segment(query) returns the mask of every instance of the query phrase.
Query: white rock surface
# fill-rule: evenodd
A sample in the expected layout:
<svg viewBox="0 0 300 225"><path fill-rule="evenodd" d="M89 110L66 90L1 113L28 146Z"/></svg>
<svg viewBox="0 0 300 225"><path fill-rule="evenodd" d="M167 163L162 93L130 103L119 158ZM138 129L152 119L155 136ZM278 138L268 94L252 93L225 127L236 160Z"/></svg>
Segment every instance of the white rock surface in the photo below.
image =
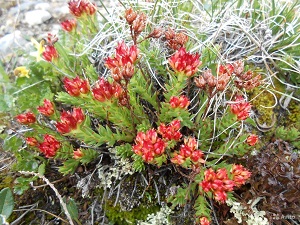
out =
<svg viewBox="0 0 300 225"><path fill-rule="evenodd" d="M48 11L44 10L31 10L33 11L26 12L25 15L24 22L28 24L30 26L38 25L43 23L48 20L52 17L50 13Z"/></svg>
<svg viewBox="0 0 300 225"><path fill-rule="evenodd" d="M37 3L34 7L34 9L39 10L37 9L41 10L45 10L49 11L51 7L49 3L45 2L41 2L43 3Z"/></svg>
<svg viewBox="0 0 300 225"><path fill-rule="evenodd" d="M9 55L9 54L13 53L15 49L19 48L25 45L27 42L22 36L20 31L18 30L17 30L10 34L8 34L6 35L1 38L0 39L0 54L3 56Z"/></svg>

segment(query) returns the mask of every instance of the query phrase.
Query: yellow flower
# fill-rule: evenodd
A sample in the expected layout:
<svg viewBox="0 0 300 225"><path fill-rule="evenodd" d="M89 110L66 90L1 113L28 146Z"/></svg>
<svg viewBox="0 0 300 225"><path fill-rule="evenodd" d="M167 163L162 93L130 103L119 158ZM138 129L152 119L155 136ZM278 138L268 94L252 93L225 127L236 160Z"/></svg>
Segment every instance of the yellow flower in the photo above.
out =
<svg viewBox="0 0 300 225"><path fill-rule="evenodd" d="M40 40L42 41L38 42L33 38L31 38L31 41L36 49L38 50L30 54L36 57L36 60L37 62L41 60L41 54L44 52L45 48L44 49L45 40Z"/></svg>
<svg viewBox="0 0 300 225"><path fill-rule="evenodd" d="M29 77L29 71L25 66L21 66L16 68L15 67L14 74L15 76L24 77L30 78Z"/></svg>

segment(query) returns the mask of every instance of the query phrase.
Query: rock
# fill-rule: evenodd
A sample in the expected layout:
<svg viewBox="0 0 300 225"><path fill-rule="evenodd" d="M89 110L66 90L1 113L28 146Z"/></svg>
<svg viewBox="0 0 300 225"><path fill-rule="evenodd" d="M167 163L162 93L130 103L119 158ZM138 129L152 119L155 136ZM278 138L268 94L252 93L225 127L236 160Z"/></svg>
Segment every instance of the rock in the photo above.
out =
<svg viewBox="0 0 300 225"><path fill-rule="evenodd" d="M1 38L0 39L0 51L3 57L13 53L15 49L19 49L24 46L27 42L22 36L20 31L18 30L17 30L10 34L8 34L6 35Z"/></svg>
<svg viewBox="0 0 300 225"><path fill-rule="evenodd" d="M64 6L55 8L52 13L53 17L56 18L60 19L64 17L69 14L69 8L67 4L65 5Z"/></svg>
<svg viewBox="0 0 300 225"><path fill-rule="evenodd" d="M46 2L42 2L44 3L37 3L34 8L34 9L39 10L45 10L49 11L50 7L50 4Z"/></svg>
<svg viewBox="0 0 300 225"><path fill-rule="evenodd" d="M51 33L54 34L58 35L59 31L62 30L61 25L59 24L53 24L52 26Z"/></svg>
<svg viewBox="0 0 300 225"><path fill-rule="evenodd" d="M29 26L38 25L43 23L48 20L52 17L50 13L48 11L44 10L33 10L25 13L25 17L24 22L28 24Z"/></svg>
<svg viewBox="0 0 300 225"><path fill-rule="evenodd" d="M22 3L14 7L10 8L9 13L7 14L11 15L15 15L20 12L29 10L33 8L34 4L36 4L36 2L26 2Z"/></svg>

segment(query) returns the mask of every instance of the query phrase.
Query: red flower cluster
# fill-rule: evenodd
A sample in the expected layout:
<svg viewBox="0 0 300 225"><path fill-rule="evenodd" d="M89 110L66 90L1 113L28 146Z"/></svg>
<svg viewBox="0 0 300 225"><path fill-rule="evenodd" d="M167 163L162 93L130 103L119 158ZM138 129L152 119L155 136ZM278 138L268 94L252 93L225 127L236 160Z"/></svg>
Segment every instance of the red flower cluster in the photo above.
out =
<svg viewBox="0 0 300 225"><path fill-rule="evenodd" d="M117 83L110 83L103 78L100 78L98 84L92 90L93 95L95 99L101 102L112 99L113 98L118 98L122 96L123 90L121 86Z"/></svg>
<svg viewBox="0 0 300 225"><path fill-rule="evenodd" d="M137 17L138 14L131 8L130 8L126 10L125 11L125 18L128 24L131 25L132 25L132 24Z"/></svg>
<svg viewBox="0 0 300 225"><path fill-rule="evenodd" d="M27 137L26 139L26 143L31 146L37 146L39 144L36 138L32 137Z"/></svg>
<svg viewBox="0 0 300 225"><path fill-rule="evenodd" d="M183 47L185 47L184 46L188 40L188 36L181 32L177 33L172 29L170 28L168 28L166 32L164 33L167 44L171 49L177 50Z"/></svg>
<svg viewBox="0 0 300 225"><path fill-rule="evenodd" d="M34 114L31 112L26 112L28 113L20 114L17 116L16 117L17 121L22 124L28 125L29 124L35 123L36 122L36 118Z"/></svg>
<svg viewBox="0 0 300 225"><path fill-rule="evenodd" d="M77 76L73 79L70 79L66 77L63 80L64 85L67 92L72 96L81 96L79 95L84 94L88 93L90 88L89 87L88 81L80 78L81 77Z"/></svg>
<svg viewBox="0 0 300 225"><path fill-rule="evenodd" d="M200 150L196 149L197 147L197 140L194 138L190 137L190 138L184 140L184 144L182 145L181 146L179 154L177 153L176 152L171 160L172 163L182 165L188 158L191 159L194 164L203 163L204 163L203 156L203 152Z"/></svg>
<svg viewBox="0 0 300 225"><path fill-rule="evenodd" d="M218 91L223 91L228 83L230 79L231 75L233 71L233 66L229 64L225 65L220 65L218 68L218 77L216 77L212 74L211 70L208 70L204 71L202 75L196 78L195 79L196 86L207 91L211 95L215 87Z"/></svg>
<svg viewBox="0 0 300 225"><path fill-rule="evenodd" d="M134 45L129 48L129 47L125 45L124 40L117 45L116 52L114 59L109 57L107 58L105 63L106 67L110 69L111 70L113 79L117 82L120 82L123 78L127 81L133 76L134 72L134 64L138 58L138 54L139 52L136 45Z"/></svg>
<svg viewBox="0 0 300 225"><path fill-rule="evenodd" d="M241 165L233 165L231 172L233 176L232 180L228 178L227 170L225 168L219 169L218 169L216 173L212 168L209 169L204 172L204 179L200 184L200 185L205 192L207 192L211 191L214 195L215 199L223 203L225 202L227 198L227 193L225 192L229 192L232 191L234 187L239 187L244 184L245 184L246 180L251 176L251 172L250 172Z"/></svg>
<svg viewBox="0 0 300 225"><path fill-rule="evenodd" d="M198 70L198 68L202 63L199 59L200 55L198 53L194 54L187 53L185 48L180 48L174 55L170 57L168 61L170 65L173 70L179 73L182 73L189 77L195 74Z"/></svg>
<svg viewBox="0 0 300 225"><path fill-rule="evenodd" d="M94 3L90 3L90 1L86 0L73 0L68 3L69 7L70 13L76 17L80 17L84 15L94 15L96 11L96 6Z"/></svg>
<svg viewBox="0 0 300 225"><path fill-rule="evenodd" d="M76 25L76 19L72 19L70 20L66 20L61 23L61 25L62 29L68 32L69 32L73 31L76 27L77 23Z"/></svg>
<svg viewBox="0 0 300 225"><path fill-rule="evenodd" d="M246 180L250 178L251 174L251 172L250 172L241 165L233 165L232 169L233 179L235 186L239 187L244 184L245 184Z"/></svg>
<svg viewBox="0 0 300 225"><path fill-rule="evenodd" d="M249 135L249 136L246 141L248 144L248 145L253 146L258 142L258 136L254 134L253 134Z"/></svg>
<svg viewBox="0 0 300 225"><path fill-rule="evenodd" d="M211 168L204 172L204 179L200 184L200 185L205 192L207 192L211 191L214 195L215 199L223 203L225 202L227 198L227 193L225 192L229 192L232 191L235 185L236 185L234 181L228 178L227 170L225 168L219 169L216 172Z"/></svg>
<svg viewBox="0 0 300 225"><path fill-rule="evenodd" d="M182 136L182 135L179 130L180 128L180 120L175 120L170 123L170 124L166 126L166 125L162 123L158 128L158 133L161 134L164 139L169 140L174 140L178 141Z"/></svg>
<svg viewBox="0 0 300 225"><path fill-rule="evenodd" d="M37 107L37 110L42 114L46 116L50 116L54 114L54 107L53 103L49 100L48 99L44 99L44 104L41 106Z"/></svg>
<svg viewBox="0 0 300 225"><path fill-rule="evenodd" d="M249 117L249 113L251 109L251 105L250 103L245 101L245 99L241 96L237 95L235 98L235 103L230 104L230 108L232 113L236 115L238 120L244 120L248 118Z"/></svg>
<svg viewBox="0 0 300 225"><path fill-rule="evenodd" d="M38 146L38 147L43 154L48 158L54 157L55 156L57 151L60 147L60 142L57 140L51 135L46 134L45 136L44 134L44 142L40 143Z"/></svg>
<svg viewBox="0 0 300 225"><path fill-rule="evenodd" d="M130 27L133 32L133 38L135 42L136 40L136 39L140 33L144 30L146 26L146 22L147 18L145 14L143 13L139 13L139 14L136 12L131 8L130 8L125 11L125 18L127 22L130 26Z"/></svg>
<svg viewBox="0 0 300 225"><path fill-rule="evenodd" d="M227 65L219 65L218 70L218 75L226 74L227 73L230 77L232 73L233 73L234 69L233 65L229 64L225 64Z"/></svg>
<svg viewBox="0 0 300 225"><path fill-rule="evenodd" d="M62 134L71 132L73 130L77 129L77 126L81 123L82 123L85 117L81 108L74 108L72 113L68 111L63 111L60 116L61 122L57 122L56 125L58 132L62 133Z"/></svg>
<svg viewBox="0 0 300 225"><path fill-rule="evenodd" d="M218 75L216 87L218 91L223 91L228 83L230 79L231 75L233 71L233 66L231 64L227 64L224 66L225 65L220 65L218 68Z"/></svg>
<svg viewBox="0 0 300 225"><path fill-rule="evenodd" d="M200 225L209 225L210 224L209 220L205 217L201 217L200 220Z"/></svg>
<svg viewBox="0 0 300 225"><path fill-rule="evenodd" d="M43 57L46 61L51 62L59 57L58 53L54 46L52 45L47 45L45 48L44 52L42 53Z"/></svg>
<svg viewBox="0 0 300 225"><path fill-rule="evenodd" d="M172 108L178 108L187 109L190 103L189 99L186 96L182 95L180 97L174 96L171 97L169 102Z"/></svg>
<svg viewBox="0 0 300 225"><path fill-rule="evenodd" d="M146 133L142 132L138 132L135 141L136 144L133 146L133 150L137 155L142 156L143 160L147 162L150 162L154 160L154 158L159 156L163 154L165 150L166 144L161 138L159 138L157 133L154 129L150 129Z"/></svg>
<svg viewBox="0 0 300 225"><path fill-rule="evenodd" d="M233 63L234 72L236 76L235 85L240 89L245 88L246 90L250 90L260 85L261 83L261 75L258 75L254 77L252 76L254 75L252 71L250 71L250 70L244 73L244 64L242 60L240 60Z"/></svg>

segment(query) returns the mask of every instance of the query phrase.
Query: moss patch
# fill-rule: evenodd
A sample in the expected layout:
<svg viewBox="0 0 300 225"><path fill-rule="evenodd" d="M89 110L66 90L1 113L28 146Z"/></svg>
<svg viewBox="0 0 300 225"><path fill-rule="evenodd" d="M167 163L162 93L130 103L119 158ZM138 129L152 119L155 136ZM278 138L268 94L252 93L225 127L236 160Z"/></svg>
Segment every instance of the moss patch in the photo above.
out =
<svg viewBox="0 0 300 225"><path fill-rule="evenodd" d="M122 211L120 206L118 205L114 207L111 203L107 202L105 206L105 210L106 216L112 224L117 225L137 224L138 219L139 220L144 220L146 219L148 214L154 213L159 211L160 207L157 205L148 207L144 205L134 208L130 211Z"/></svg>
<svg viewBox="0 0 300 225"><path fill-rule="evenodd" d="M300 129L300 105L298 101L292 100L288 108L289 112L288 119L288 124L286 125L293 125L295 128Z"/></svg>
<svg viewBox="0 0 300 225"><path fill-rule="evenodd" d="M12 188L13 186L13 182L14 178L11 176L7 174L1 173L0 176L0 190L7 187Z"/></svg>
<svg viewBox="0 0 300 225"><path fill-rule="evenodd" d="M253 107L257 112L258 122L261 124L265 124L269 127L272 123L273 119L275 116L274 108L269 108L267 107L272 107L276 103L273 95L267 91L262 92L262 90L256 88L249 92L251 104L253 105Z"/></svg>

